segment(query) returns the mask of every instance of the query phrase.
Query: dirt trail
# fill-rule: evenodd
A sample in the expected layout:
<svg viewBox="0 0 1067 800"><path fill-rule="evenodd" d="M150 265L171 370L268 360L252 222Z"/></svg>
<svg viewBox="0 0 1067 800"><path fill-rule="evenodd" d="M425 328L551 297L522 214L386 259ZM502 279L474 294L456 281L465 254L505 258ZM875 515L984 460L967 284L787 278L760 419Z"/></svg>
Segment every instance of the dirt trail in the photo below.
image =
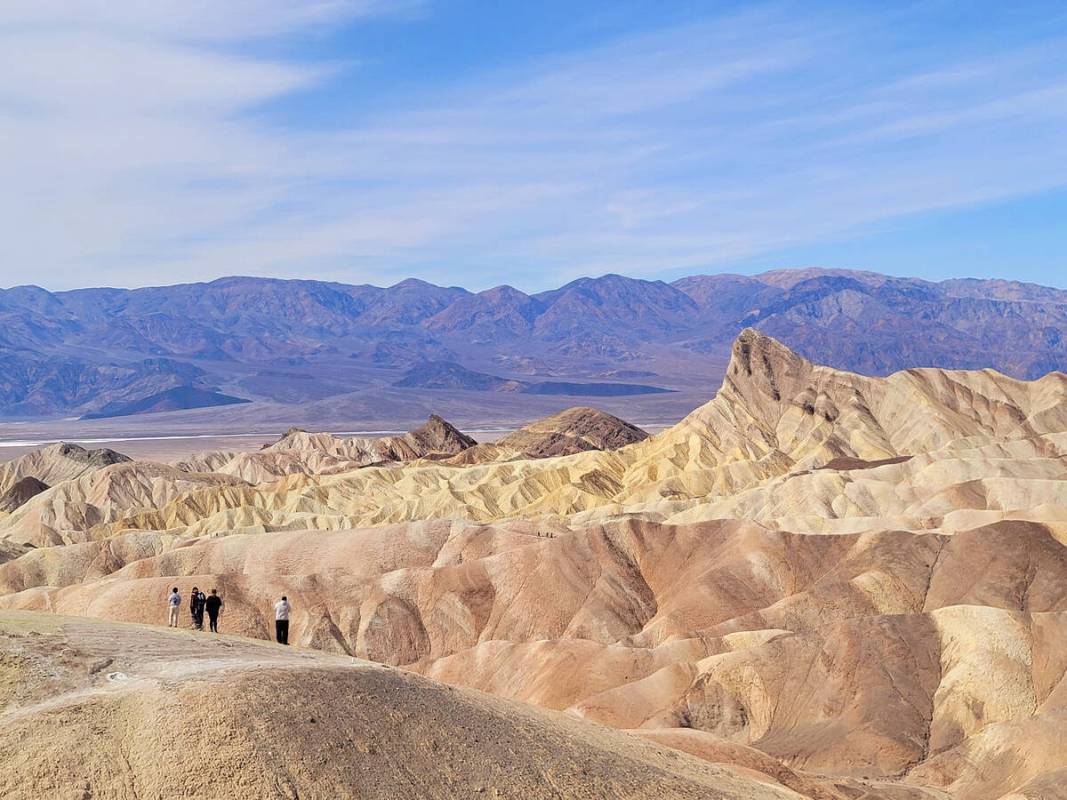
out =
<svg viewBox="0 0 1067 800"><path fill-rule="evenodd" d="M328 798L719 798L793 800L802 796L773 781L704 762L632 736L474 692L446 687L396 669L348 658L233 637L212 638L189 632L7 611L0 613L0 796L7 798L181 798L185 797Z"/></svg>

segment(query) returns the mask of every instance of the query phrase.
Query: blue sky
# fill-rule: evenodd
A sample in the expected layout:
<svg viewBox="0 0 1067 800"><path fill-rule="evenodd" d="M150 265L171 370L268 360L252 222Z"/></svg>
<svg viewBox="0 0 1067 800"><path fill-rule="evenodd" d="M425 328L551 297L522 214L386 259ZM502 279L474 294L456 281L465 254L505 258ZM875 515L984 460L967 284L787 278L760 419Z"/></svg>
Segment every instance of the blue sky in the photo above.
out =
<svg viewBox="0 0 1067 800"><path fill-rule="evenodd" d="M0 286L31 282L51 288L169 283L243 274L389 284L408 276L479 289L506 282L531 291L552 287L579 276L612 272L666 280L686 274L809 266L860 268L921 277L996 276L1067 286L1067 7L1060 3L828 3L436 2L432 0L227 0L5 0L0 9L0 196Z"/></svg>

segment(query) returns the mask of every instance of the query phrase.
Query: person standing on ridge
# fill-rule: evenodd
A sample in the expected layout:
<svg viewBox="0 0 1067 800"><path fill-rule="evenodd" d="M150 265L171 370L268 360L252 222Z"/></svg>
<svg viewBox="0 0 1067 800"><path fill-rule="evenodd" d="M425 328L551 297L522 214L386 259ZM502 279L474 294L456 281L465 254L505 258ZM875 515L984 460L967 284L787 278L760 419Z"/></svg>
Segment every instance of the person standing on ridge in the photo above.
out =
<svg viewBox="0 0 1067 800"><path fill-rule="evenodd" d="M286 596L282 596L280 600L274 606L276 622L276 638L277 642L284 645L288 645L289 619L291 608Z"/></svg>
<svg viewBox="0 0 1067 800"><path fill-rule="evenodd" d="M181 597L179 593L178 587L173 587L168 599L168 627L178 627L179 621L179 611L181 603Z"/></svg>
<svg viewBox="0 0 1067 800"><path fill-rule="evenodd" d="M210 595L206 598L205 607L209 619L210 631L214 633L218 633L218 617L220 616L224 603L222 599L217 593L217 589L212 588Z"/></svg>
<svg viewBox="0 0 1067 800"><path fill-rule="evenodd" d="M203 630L203 620L206 597L198 588L194 586L191 594L190 603L190 610L192 621L192 627L197 630Z"/></svg>

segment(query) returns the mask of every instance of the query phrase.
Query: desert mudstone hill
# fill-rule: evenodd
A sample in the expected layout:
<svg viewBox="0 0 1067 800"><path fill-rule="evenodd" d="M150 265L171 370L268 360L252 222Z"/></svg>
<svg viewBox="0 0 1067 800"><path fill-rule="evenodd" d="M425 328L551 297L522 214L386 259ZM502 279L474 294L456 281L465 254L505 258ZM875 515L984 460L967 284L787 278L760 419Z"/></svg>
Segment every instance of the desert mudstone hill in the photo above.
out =
<svg viewBox="0 0 1067 800"><path fill-rule="evenodd" d="M711 796L732 800L791 800L799 796L780 781L717 765L599 727L473 692L452 689L406 673L372 664L232 638L209 640L191 634L8 612L0 616L0 796L13 800L78 797L229 798L469 798L705 798Z"/></svg>
<svg viewBox="0 0 1067 800"><path fill-rule="evenodd" d="M23 478L31 477L46 485L53 485L63 481L70 480L97 469L130 460L127 457L108 449L88 450L77 445L66 443L58 443L26 455L14 461L0 465L0 492L6 491Z"/></svg>
<svg viewBox="0 0 1067 800"><path fill-rule="evenodd" d="M436 681L564 713L737 770L761 784L809 798L1008 800L1063 798L1067 779L1067 377L1057 372L1027 383L995 373L916 369L874 379L813 365L766 336L747 330L736 341L725 381L713 399L667 431L620 447L534 459L514 452L486 464L454 456L256 478L136 461L111 465L54 484L0 520L0 543L15 552L0 567L0 608L159 624L168 587L215 586L226 598L223 631L269 639L272 599L286 593L294 604L291 640L306 647L398 666ZM302 432L282 439L302 458L324 447Z"/></svg>
<svg viewBox="0 0 1067 800"><path fill-rule="evenodd" d="M566 455L592 450L613 450L648 438L648 434L635 426L605 412L585 407L576 407L559 413L533 423L520 430L501 438L498 442L501 446L517 450L524 456L538 458Z"/></svg>
<svg viewBox="0 0 1067 800"><path fill-rule="evenodd" d="M323 433L312 433L296 428L290 430L276 442L254 453L211 452L177 463L178 468L190 472L218 472L236 476L253 483L263 482L289 474L318 474L339 473L375 464L410 461L421 458L454 456L475 446L477 442L437 415L432 415L425 424L402 435L379 437L346 437Z"/></svg>
<svg viewBox="0 0 1067 800"><path fill-rule="evenodd" d="M812 365L774 340L748 330L738 338L725 381L714 399L665 432L618 450L585 452L555 458L494 462L472 470L456 464L395 464L316 475L289 475L236 490L209 487L183 494L166 503L134 510L91 533L93 539L125 530L183 530L189 536L261 524L269 529L356 527L435 518L462 518L487 522L517 517L604 518L626 512L669 522L729 517L741 494L774 480L796 482L795 502L782 502L778 490L771 492L774 516L799 520L799 530L855 529L857 518L893 516L894 526L921 529L978 518L982 512L1064 518L1062 498L1058 494L1067 427L1067 376L1056 372L1029 383L990 372L953 372L923 368L875 379ZM891 465L887 483L901 487L878 486L883 471L818 470L837 459L849 458L871 463L908 457L914 458Z"/></svg>
<svg viewBox="0 0 1067 800"><path fill-rule="evenodd" d="M594 408L575 407L533 422L496 440L464 451L448 462L455 464L470 464L517 459L546 458L597 450L615 450L648 438L648 434L639 428L615 416Z"/></svg>

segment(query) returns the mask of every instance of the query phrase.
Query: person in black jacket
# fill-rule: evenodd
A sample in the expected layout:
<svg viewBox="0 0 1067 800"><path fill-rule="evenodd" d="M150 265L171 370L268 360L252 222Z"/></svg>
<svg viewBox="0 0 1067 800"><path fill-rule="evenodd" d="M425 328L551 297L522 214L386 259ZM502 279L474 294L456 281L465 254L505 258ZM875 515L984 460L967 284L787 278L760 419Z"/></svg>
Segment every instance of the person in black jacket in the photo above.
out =
<svg viewBox="0 0 1067 800"><path fill-rule="evenodd" d="M193 587L190 599L190 610L192 621L192 627L197 630L203 630L203 620L206 601L206 596L197 587Z"/></svg>
<svg viewBox="0 0 1067 800"><path fill-rule="evenodd" d="M218 620L224 605L222 598L218 595L217 590L213 588L207 597L205 603L205 608L209 618L210 630L214 633L218 633Z"/></svg>

